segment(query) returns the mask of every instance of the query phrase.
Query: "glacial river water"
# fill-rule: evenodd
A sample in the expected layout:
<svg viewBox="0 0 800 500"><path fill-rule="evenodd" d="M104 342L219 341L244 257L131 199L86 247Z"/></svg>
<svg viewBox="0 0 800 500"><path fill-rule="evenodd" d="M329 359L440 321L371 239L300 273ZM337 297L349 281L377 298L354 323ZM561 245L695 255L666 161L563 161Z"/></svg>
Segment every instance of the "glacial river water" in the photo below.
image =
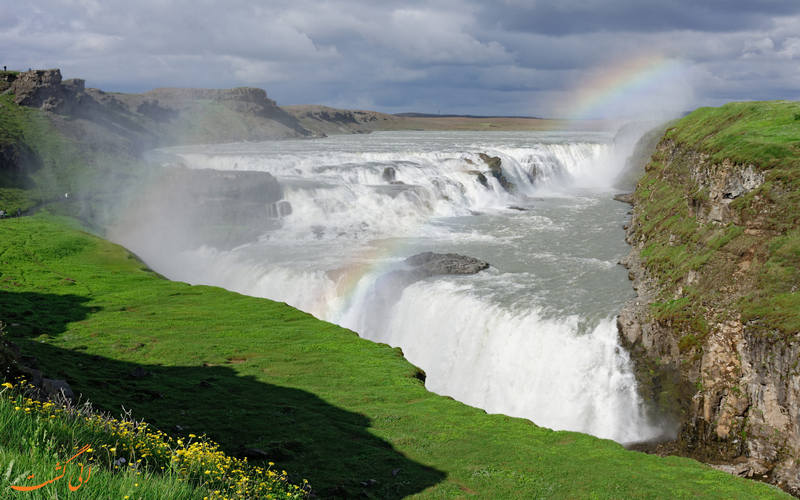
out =
<svg viewBox="0 0 800 500"><path fill-rule="evenodd" d="M611 200L628 149L608 134L580 132L383 132L321 139L171 148L190 168L265 171L279 179L292 211L280 219L279 227L231 250L202 245L177 254L160 254L134 239L121 240L157 271L175 280L221 286L238 292L282 301L358 332L361 337L401 347L407 358L426 372L426 388L491 412L527 418L542 426L584 432L622 442L648 440L661 433L644 415L627 353L618 343L614 317L633 292L624 269L616 263L628 251L622 229L630 206ZM423 251L453 252L486 260L492 267L476 275L432 277L408 283L380 278L402 267L404 258ZM515 186L511 195L489 172L479 153L501 157L505 177ZM475 171L485 171L486 187L481 183Z"/></svg>

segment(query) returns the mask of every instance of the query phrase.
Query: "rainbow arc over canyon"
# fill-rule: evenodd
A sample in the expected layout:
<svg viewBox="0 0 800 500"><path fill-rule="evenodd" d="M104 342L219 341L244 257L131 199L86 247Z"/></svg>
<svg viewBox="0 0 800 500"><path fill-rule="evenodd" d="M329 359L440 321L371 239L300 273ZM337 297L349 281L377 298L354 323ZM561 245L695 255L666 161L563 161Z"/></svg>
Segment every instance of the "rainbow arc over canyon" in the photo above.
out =
<svg viewBox="0 0 800 500"><path fill-rule="evenodd" d="M633 97L658 99L668 85L684 84L683 80L685 76L684 66L680 61L657 55L648 55L622 61L594 72L576 91L571 98L572 104L566 107L565 117L574 120L596 118L606 116L616 108L622 108Z"/></svg>

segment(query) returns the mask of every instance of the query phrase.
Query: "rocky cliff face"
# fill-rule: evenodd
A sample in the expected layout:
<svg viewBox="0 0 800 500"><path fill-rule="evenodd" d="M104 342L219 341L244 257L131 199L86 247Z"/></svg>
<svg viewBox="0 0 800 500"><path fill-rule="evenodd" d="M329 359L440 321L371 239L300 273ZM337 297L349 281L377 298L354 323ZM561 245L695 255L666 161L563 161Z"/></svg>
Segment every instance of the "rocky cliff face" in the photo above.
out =
<svg viewBox="0 0 800 500"><path fill-rule="evenodd" d="M10 91L15 94L15 102L18 104L33 107L41 107L47 110L52 110L57 107L62 96L63 92L60 85L62 80L60 70L38 70L21 73L11 84Z"/></svg>
<svg viewBox="0 0 800 500"><path fill-rule="evenodd" d="M0 74L7 87L1 104L9 118L0 131L0 187L15 189L0 194L1 208L32 207L46 203L52 210L80 218L89 227L101 232L125 205L119 201L131 196L161 171L144 158L142 153L157 147L185 144L270 140L275 139L308 137L313 134L301 126L297 120L277 106L261 88L237 88L224 90L163 88L140 94L110 93L86 87L83 80L63 80L59 69ZM161 179L160 192L166 195L169 188L191 195L184 203L166 201L148 206L147 216L157 220L167 214L184 214L211 226L224 244L240 240L247 231L254 231L282 216L290 210L288 203L259 198L245 188L249 186L274 196L273 181L266 176L243 173L214 177L194 172L180 174L173 172ZM237 199L236 208L224 211L217 202L219 197ZM214 196L202 189L213 184L220 189ZM136 211L144 217L144 207Z"/></svg>
<svg viewBox="0 0 800 500"><path fill-rule="evenodd" d="M321 136L328 135L360 133L368 133L375 130L379 130L399 121L397 117L387 114L371 111L346 110L317 105L284 106L283 109L293 116L306 128Z"/></svg>
<svg viewBox="0 0 800 500"><path fill-rule="evenodd" d="M284 111L261 89L254 88L214 89L193 89L163 88L140 94L107 93L97 89L86 88L83 79L63 80L59 69L23 71L15 76L6 92L14 93L14 101L19 105L36 108L49 112L54 123L60 131L91 150L116 153L123 152L135 154L154 147L178 144L228 142L247 140L253 141L312 136L293 116Z"/></svg>
<svg viewBox="0 0 800 500"><path fill-rule="evenodd" d="M621 338L635 360L643 395L677 426L677 439L661 449L706 461L737 474L771 482L796 495L800 494L800 347L797 332L784 331L760 317L746 313L748 305L763 287L775 250L775 238L786 238L786 228L775 221L785 220L787 187L777 176L770 177L760 164L732 161L666 138L658 146L635 193L633 217L626 236L633 249L624 262L639 296L624 307L618 321ZM781 291L775 298L795 293L797 287Z"/></svg>

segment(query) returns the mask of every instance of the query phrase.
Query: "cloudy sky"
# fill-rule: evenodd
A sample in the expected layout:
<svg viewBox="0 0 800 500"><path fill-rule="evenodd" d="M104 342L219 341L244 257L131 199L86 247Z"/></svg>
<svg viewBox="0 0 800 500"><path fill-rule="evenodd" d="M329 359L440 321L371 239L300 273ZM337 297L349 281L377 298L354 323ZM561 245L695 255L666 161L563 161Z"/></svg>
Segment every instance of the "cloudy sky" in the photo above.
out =
<svg viewBox="0 0 800 500"><path fill-rule="evenodd" d="M60 67L65 77L86 78L87 85L115 91L141 91L160 86L224 87L261 86L280 104L320 103L339 107L372 109L389 112L412 111L455 113L585 117L689 109L698 105L715 105L732 100L769 99L800 99L800 0L509 0L503 1L437 0L370 1L252 0L33 0L5 2L0 12L0 64L16 69Z"/></svg>

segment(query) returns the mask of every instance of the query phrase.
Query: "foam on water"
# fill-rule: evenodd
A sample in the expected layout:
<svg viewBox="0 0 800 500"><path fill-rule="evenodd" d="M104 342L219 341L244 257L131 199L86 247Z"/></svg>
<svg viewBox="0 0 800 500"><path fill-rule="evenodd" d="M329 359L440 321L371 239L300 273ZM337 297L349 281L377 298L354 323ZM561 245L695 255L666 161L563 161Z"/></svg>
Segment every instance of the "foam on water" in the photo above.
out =
<svg viewBox="0 0 800 500"><path fill-rule="evenodd" d="M626 351L618 344L614 316L630 288L614 264L619 255L594 255L605 247L592 247L593 238L607 237L608 227L619 227L617 207L604 205L597 192L607 192L620 168L619 153L608 138L505 135L481 141L474 135L397 133L367 137L170 149L188 167L224 170L254 170L272 173L282 184L293 212L281 220L281 228L231 251L202 246L171 255L160 254L138 240L119 239L169 278L221 286L238 292L282 301L358 332L363 337L402 348L407 358L427 372L426 388L492 412L527 418L549 428L581 431L623 442L646 440L662 433L646 419ZM403 268L403 258L420 250L455 251L488 259L495 267L479 275L403 281L395 271ZM490 173L478 153L500 156L504 175L516 188L509 194ZM603 285L619 278L615 293L605 293ZM528 207L527 213L508 209L509 205ZM484 171L486 186L477 181L477 171Z"/></svg>

